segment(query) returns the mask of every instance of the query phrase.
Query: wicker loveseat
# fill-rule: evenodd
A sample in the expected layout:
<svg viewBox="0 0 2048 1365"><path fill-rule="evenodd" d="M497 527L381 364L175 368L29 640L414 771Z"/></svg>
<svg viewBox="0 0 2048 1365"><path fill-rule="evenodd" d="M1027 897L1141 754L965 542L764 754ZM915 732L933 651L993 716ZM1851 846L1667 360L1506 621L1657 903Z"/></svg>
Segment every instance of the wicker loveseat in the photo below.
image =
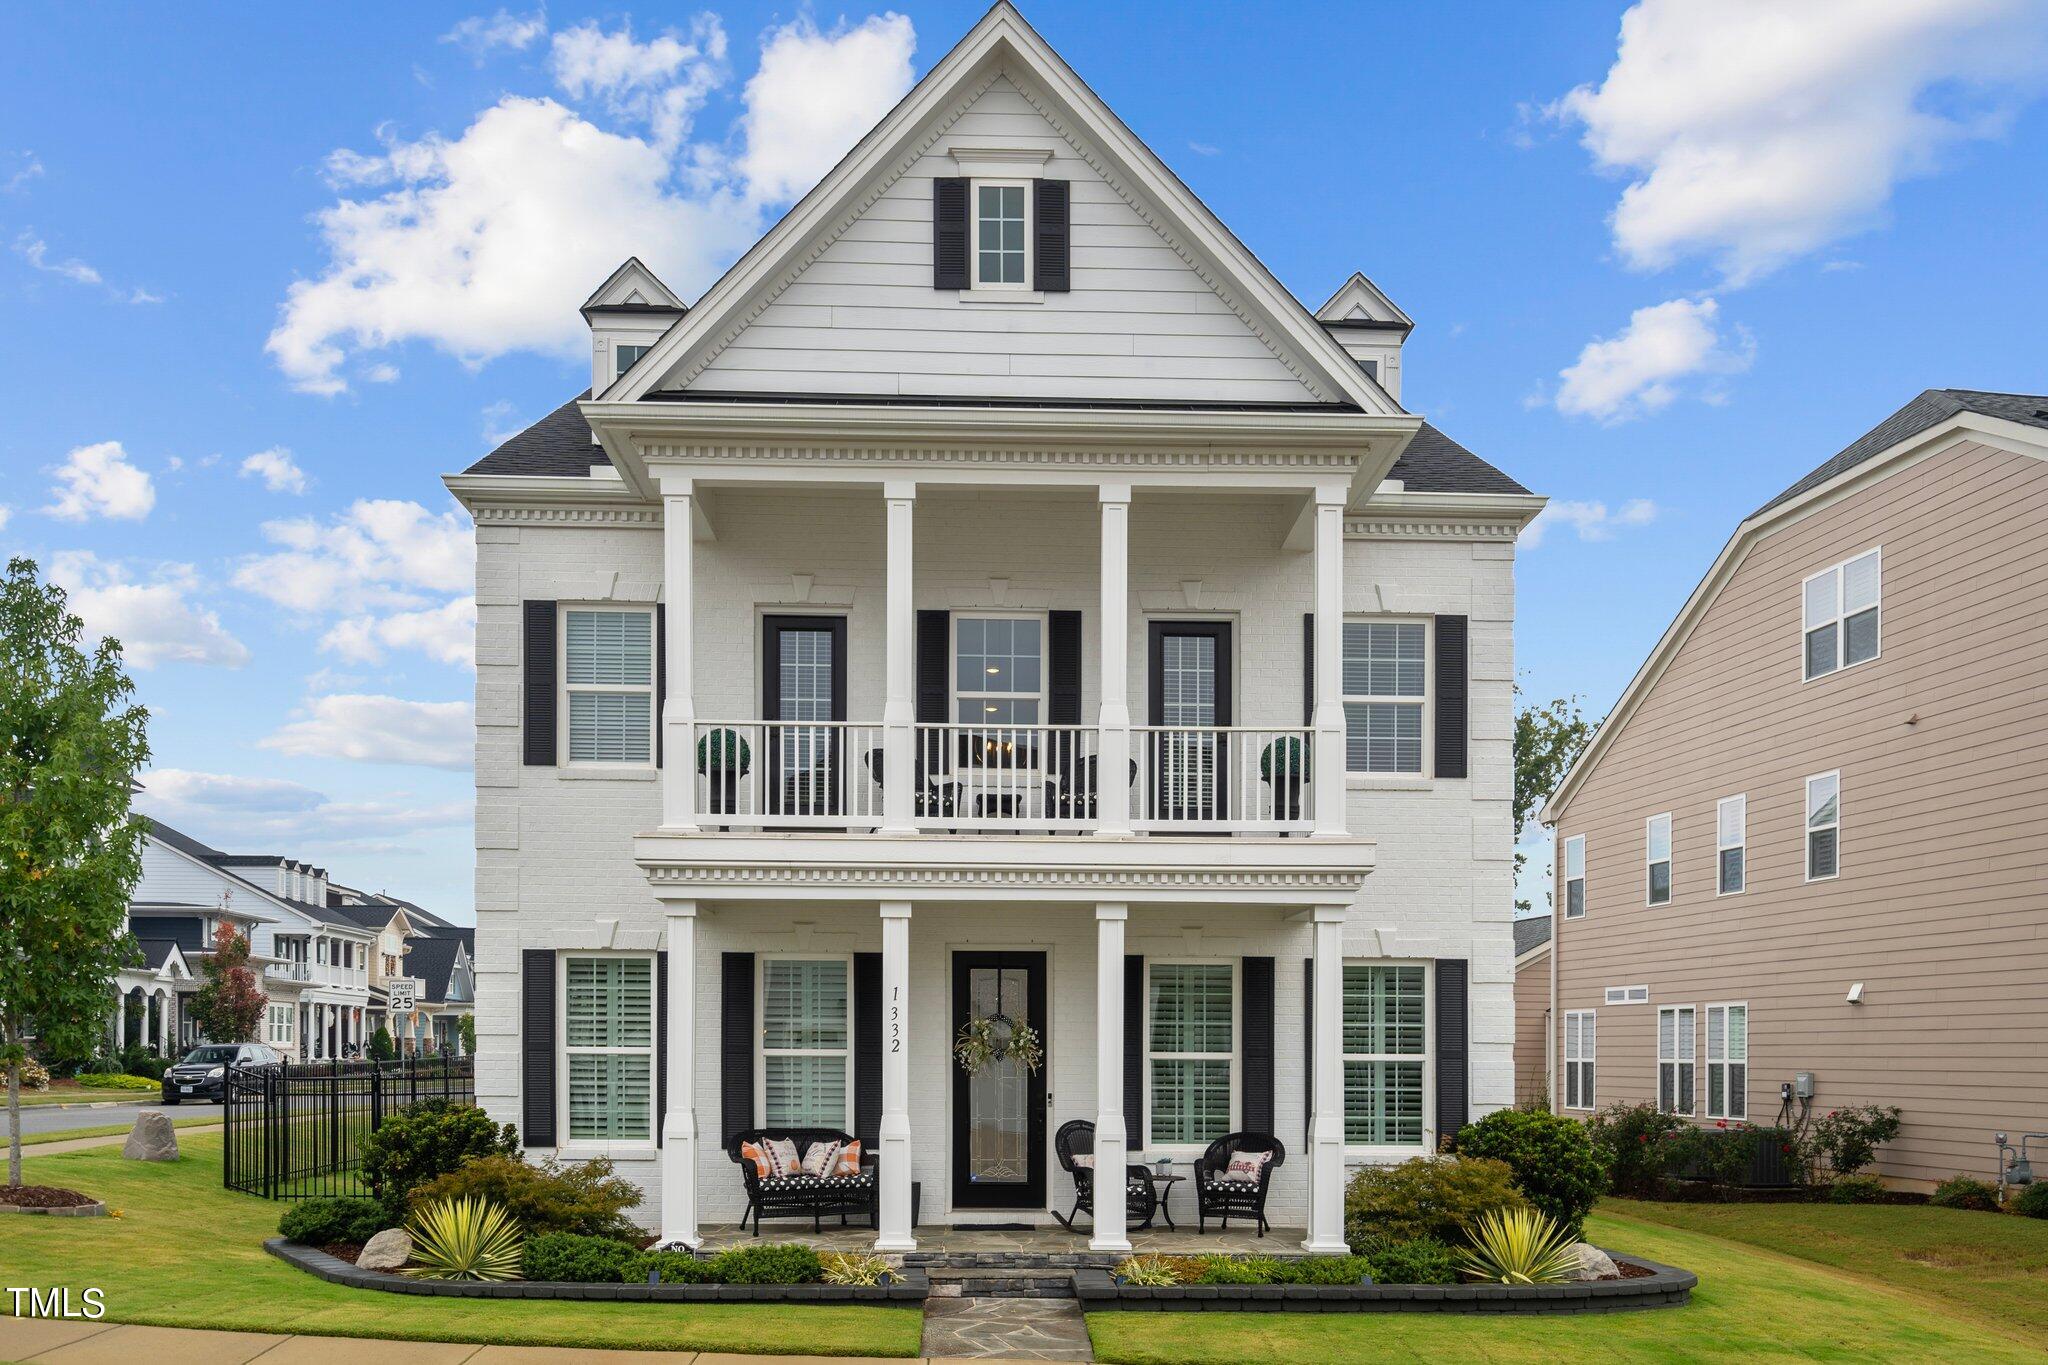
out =
<svg viewBox="0 0 2048 1365"><path fill-rule="evenodd" d="M1285 1161L1284 1144L1269 1134L1241 1132L1226 1135L1214 1141L1195 1165L1193 1175L1198 1203L1198 1234L1205 1231L1208 1217L1219 1217L1226 1229L1231 1216L1255 1219L1260 1238L1270 1229L1265 1216L1266 1197L1273 1172ZM1240 1153L1269 1153L1255 1180L1231 1180L1226 1178L1231 1158Z"/></svg>
<svg viewBox="0 0 2048 1365"><path fill-rule="evenodd" d="M863 1150L860 1174L822 1178L806 1175L760 1177L754 1162L741 1156L743 1143L762 1145L774 1138L792 1141L801 1160L815 1142L851 1143L853 1134L824 1128L765 1128L736 1132L724 1145L728 1156L739 1166L749 1203L740 1223L743 1228L751 1216L757 1238L760 1234L762 1217L811 1217L814 1231L821 1230L823 1217L836 1215L844 1226L851 1216L865 1216L871 1226L877 1226L878 1201L877 1156Z"/></svg>

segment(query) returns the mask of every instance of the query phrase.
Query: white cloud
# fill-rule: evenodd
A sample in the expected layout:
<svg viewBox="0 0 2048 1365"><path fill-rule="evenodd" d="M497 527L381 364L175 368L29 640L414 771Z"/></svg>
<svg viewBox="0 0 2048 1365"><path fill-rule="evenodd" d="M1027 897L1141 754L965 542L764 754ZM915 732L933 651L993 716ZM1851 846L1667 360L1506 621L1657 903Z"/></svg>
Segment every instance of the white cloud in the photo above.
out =
<svg viewBox="0 0 2048 1365"><path fill-rule="evenodd" d="M146 517L155 504L155 492L150 474L131 463L120 441L108 441L74 448L54 471L58 482L51 489L55 500L44 509L47 514L64 520L81 521L95 516L134 521Z"/></svg>
<svg viewBox="0 0 2048 1365"><path fill-rule="evenodd" d="M4 504L0 504L0 530L4 530L12 515L12 508Z"/></svg>
<svg viewBox="0 0 2048 1365"><path fill-rule="evenodd" d="M518 409L511 401L501 400L488 405L481 410L483 440L486 446L494 448L525 428L526 424L518 415Z"/></svg>
<svg viewBox="0 0 2048 1365"><path fill-rule="evenodd" d="M1611 539L1615 529L1640 527L1653 523L1661 511L1651 499L1630 499L1614 512L1602 501L1552 500L1520 534L1518 544L1521 549L1532 550L1542 545L1552 527L1567 526L1574 530L1581 541L1602 541Z"/></svg>
<svg viewBox="0 0 2048 1365"><path fill-rule="evenodd" d="M1718 301L1677 299L1635 310L1621 334L1587 343L1576 362L1562 371L1554 406L1565 415L1590 416L1607 423L1625 421L1667 406L1678 394L1681 381L1693 376L1728 374L1747 369L1754 353L1750 340L1738 327L1732 343L1720 334Z"/></svg>
<svg viewBox="0 0 2048 1365"><path fill-rule="evenodd" d="M470 666L473 662L476 607L474 597L461 597L434 608L396 612L383 616L354 616L338 622L322 639L321 646L352 663L381 663L386 649L415 649L442 663Z"/></svg>
<svg viewBox="0 0 2048 1365"><path fill-rule="evenodd" d="M523 51L544 34L547 28L544 11L537 11L529 15L515 15L501 8L489 16L469 16L458 23L439 40L458 46L475 58L479 65L491 54L498 51Z"/></svg>
<svg viewBox="0 0 2048 1365"><path fill-rule="evenodd" d="M169 563L160 565L147 575L137 576L119 562L103 561L89 551L61 552L51 560L51 578L66 589L69 606L95 637L111 637L122 643L124 659L135 668L148 669L169 661L235 668L247 663L249 650L222 626L216 614L193 601L201 585L191 565Z"/></svg>
<svg viewBox="0 0 2048 1365"><path fill-rule="evenodd" d="M1222 149L1218 146L1197 141L1190 140L1187 144L1188 149L1195 154L1206 157L1218 155Z"/></svg>
<svg viewBox="0 0 2048 1365"><path fill-rule="evenodd" d="M431 513L416 502L397 500L358 500L342 513L323 522L309 516L263 523L262 534L281 550L247 558L234 573L235 584L287 608L309 612L349 610L372 604L418 608L433 594L470 591L474 577L474 532L460 512Z"/></svg>
<svg viewBox="0 0 2048 1365"><path fill-rule="evenodd" d="M289 755L458 769L471 767L474 743L473 710L470 702L418 702L385 695L339 694L312 698L298 718L261 740L260 745Z"/></svg>
<svg viewBox="0 0 2048 1365"><path fill-rule="evenodd" d="M144 811L206 839L240 845L260 841L318 841L330 847L360 847L365 836L390 836L463 825L473 817L473 803L460 801L418 804L402 801L338 802L318 790L289 780L166 768L145 772L138 803Z"/></svg>
<svg viewBox="0 0 2048 1365"><path fill-rule="evenodd" d="M11 193L21 193L31 181L44 175L45 168L33 151L24 151L18 154L19 164L8 175L4 183L0 183L0 192Z"/></svg>
<svg viewBox="0 0 2048 1365"><path fill-rule="evenodd" d="M275 447L251 455L241 462L240 470L243 477L260 477L269 491L303 494L307 487L304 473L294 460L289 450L282 447Z"/></svg>
<svg viewBox="0 0 2048 1365"><path fill-rule="evenodd" d="M28 232L24 232L16 238L14 249L36 270L57 275L78 284L97 286L105 282L97 269L79 259L71 258L61 260L51 259L48 243Z"/></svg>
<svg viewBox="0 0 2048 1365"><path fill-rule="evenodd" d="M409 341L427 341L473 367L513 351L535 351L570 358L587 353L587 333L574 310L591 288L629 255L639 255L684 297L691 297L758 236L768 207L807 188L909 84L910 22L892 14L826 37L805 19L773 31L765 41L760 72L746 89L738 158L686 141L689 118L723 79L724 38L712 20L640 43L624 28L610 34L587 24L557 35L549 56L567 98L596 104L607 121L634 124L632 132L606 126L552 99L509 95L478 115L459 136L402 140L387 132L375 155L342 150L329 157L329 176L345 195L315 217L327 261L316 276L291 285L266 348L289 381L302 391L329 395L345 391L350 360Z"/></svg>
<svg viewBox="0 0 2048 1365"><path fill-rule="evenodd" d="M1583 142L1601 167L1631 177L1611 218L1615 245L1633 267L1657 270L1692 255L1711 258L1731 283L1747 282L1872 222L1900 180L1936 170L1941 153L1961 140L1999 134L2022 98L2039 91L2047 73L2048 29L2034 0L1721 0L1643 0L1623 16L1617 58L1599 85L1575 88L1550 107L1551 115L1583 125Z"/></svg>

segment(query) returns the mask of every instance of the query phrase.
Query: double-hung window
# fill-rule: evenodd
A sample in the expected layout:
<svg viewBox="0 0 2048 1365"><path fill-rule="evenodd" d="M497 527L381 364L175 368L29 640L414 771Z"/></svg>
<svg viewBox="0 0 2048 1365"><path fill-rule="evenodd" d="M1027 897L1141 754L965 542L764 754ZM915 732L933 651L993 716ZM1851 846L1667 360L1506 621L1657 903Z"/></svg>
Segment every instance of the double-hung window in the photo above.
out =
<svg viewBox="0 0 2048 1365"><path fill-rule="evenodd" d="M807 959L764 957L761 964L762 1113L766 1125L847 1129L851 1127L849 964L846 958Z"/></svg>
<svg viewBox="0 0 2048 1365"><path fill-rule="evenodd" d="M1690 1117L1695 1111L1695 1074L1697 1057L1696 1011L1694 1006L1669 1006L1658 1009L1658 1110L1663 1113Z"/></svg>
<svg viewBox="0 0 2048 1365"><path fill-rule="evenodd" d="M653 347L647 344L636 345L628 344L620 344L615 347L616 367L616 376L624 376L642 356Z"/></svg>
<svg viewBox="0 0 2048 1365"><path fill-rule="evenodd" d="M654 614L648 609L568 608L564 614L562 674L565 686L569 760L573 763L626 765L651 763L653 751L655 648Z"/></svg>
<svg viewBox="0 0 2048 1365"><path fill-rule="evenodd" d="M1563 1055L1564 1087L1563 1107L1570 1109L1592 1110L1595 1104L1596 1010L1566 1011L1564 1018L1564 1042Z"/></svg>
<svg viewBox="0 0 2048 1365"><path fill-rule="evenodd" d="M977 181L974 186L974 279L976 288L1021 289L1028 288L1030 247L1027 227L1030 186L1026 183Z"/></svg>
<svg viewBox="0 0 2048 1365"><path fill-rule="evenodd" d="M287 1004L270 1004L267 1009L268 1041L274 1045L290 1045L293 1040L293 1020L294 1006Z"/></svg>
<svg viewBox="0 0 2048 1365"><path fill-rule="evenodd" d="M1806 781L1805 862L1807 882L1834 878L1839 872L1840 806L1840 779L1838 771L1810 777Z"/></svg>
<svg viewBox="0 0 2048 1365"><path fill-rule="evenodd" d="M1421 965L1345 965L1343 975L1343 1049L1345 1119L1345 1142L1352 1146L1421 1146L1423 1141L1427 1023L1426 973Z"/></svg>
<svg viewBox="0 0 2048 1365"><path fill-rule="evenodd" d="M1235 1127L1236 1055L1236 965L1229 963L1148 962L1148 1083L1147 1145L1206 1145Z"/></svg>
<svg viewBox="0 0 2048 1365"><path fill-rule="evenodd" d="M963 724L1036 725L1042 717L1045 694L1044 660L1045 619L1037 616L958 616L954 619L957 719Z"/></svg>
<svg viewBox="0 0 2048 1365"><path fill-rule="evenodd" d="M564 1075L568 1143L649 1143L654 1135L655 997L654 960L650 955L567 955L563 970Z"/></svg>
<svg viewBox="0 0 2048 1365"><path fill-rule="evenodd" d="M1585 915L1585 855L1586 839L1584 835L1574 835L1563 841L1563 857L1564 917L1579 918Z"/></svg>
<svg viewBox="0 0 2048 1365"><path fill-rule="evenodd" d="M1804 675L1807 681L1878 657L1880 646L1881 590L1881 549L1873 549L1807 578L1803 583L1804 643Z"/></svg>
<svg viewBox="0 0 2048 1365"><path fill-rule="evenodd" d="M1746 888L1746 796L1738 795L1721 799L1717 804L1717 895L1731 895L1740 893Z"/></svg>
<svg viewBox="0 0 2048 1365"><path fill-rule="evenodd" d="M1706 1005L1707 1079L1707 1117L1747 1120L1746 1091L1748 1055L1747 1010L1746 1003Z"/></svg>
<svg viewBox="0 0 2048 1365"><path fill-rule="evenodd" d="M1672 897L1672 817L1669 812L1650 817L1646 822L1645 845L1646 871L1646 904L1653 906L1668 904Z"/></svg>
<svg viewBox="0 0 2048 1365"><path fill-rule="evenodd" d="M1346 731L1346 767L1348 772L1422 775L1424 768L1425 701L1428 678L1426 623L1399 621L1346 621L1343 626L1341 671Z"/></svg>

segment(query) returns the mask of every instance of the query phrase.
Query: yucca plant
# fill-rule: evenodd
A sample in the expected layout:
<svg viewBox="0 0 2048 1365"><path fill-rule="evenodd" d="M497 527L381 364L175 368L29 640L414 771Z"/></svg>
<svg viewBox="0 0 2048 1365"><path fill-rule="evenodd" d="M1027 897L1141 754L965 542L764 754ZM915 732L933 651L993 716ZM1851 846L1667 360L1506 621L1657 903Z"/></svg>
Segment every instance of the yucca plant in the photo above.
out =
<svg viewBox="0 0 2048 1365"><path fill-rule="evenodd" d="M520 1278L523 1247L522 1232L504 1207L474 1196L430 1203L416 1213L408 1228L413 1240L413 1264L405 1273L422 1278L474 1281L502 1281Z"/></svg>
<svg viewBox="0 0 2048 1365"><path fill-rule="evenodd" d="M1490 1210L1480 1215L1470 1234L1470 1247L1459 1252L1459 1268L1475 1280L1510 1285L1564 1283L1573 1277L1579 1265L1570 1231L1548 1215L1529 1207Z"/></svg>

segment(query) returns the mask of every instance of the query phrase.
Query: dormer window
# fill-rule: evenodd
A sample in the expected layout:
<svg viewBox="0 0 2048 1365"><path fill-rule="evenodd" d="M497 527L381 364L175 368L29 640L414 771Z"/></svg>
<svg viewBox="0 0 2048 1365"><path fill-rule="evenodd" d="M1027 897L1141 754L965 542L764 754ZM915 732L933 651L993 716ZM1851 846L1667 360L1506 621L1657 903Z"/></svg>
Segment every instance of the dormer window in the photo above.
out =
<svg viewBox="0 0 2048 1365"><path fill-rule="evenodd" d="M975 288L1025 289L1028 280L1029 247L1026 226L1027 185L1022 182L977 182L975 186L976 222L976 261Z"/></svg>
<svg viewBox="0 0 2048 1365"><path fill-rule="evenodd" d="M616 376L622 376L628 372L639 359L651 349L651 345L620 344L615 347L616 363Z"/></svg>

